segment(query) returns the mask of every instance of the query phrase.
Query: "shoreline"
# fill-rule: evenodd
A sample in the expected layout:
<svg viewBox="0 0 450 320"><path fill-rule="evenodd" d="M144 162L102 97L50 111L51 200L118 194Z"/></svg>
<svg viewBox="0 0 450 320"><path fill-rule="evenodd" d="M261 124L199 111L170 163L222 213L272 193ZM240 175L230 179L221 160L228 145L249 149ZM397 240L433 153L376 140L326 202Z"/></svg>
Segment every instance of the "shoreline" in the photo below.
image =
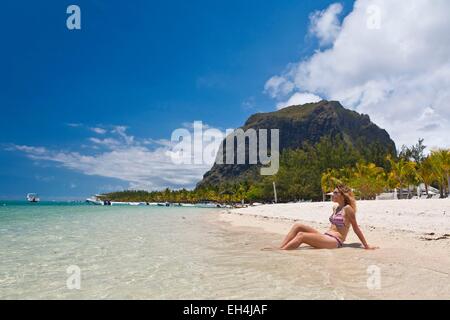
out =
<svg viewBox="0 0 450 320"><path fill-rule="evenodd" d="M359 214L358 222L369 244L381 247L376 250L364 250L354 232L350 230L343 248L332 250L319 250L303 245L299 249L287 252L278 250L264 252L268 255L294 255L300 264L319 264L324 260L332 258L338 265L327 265L325 270L346 290L355 290L355 275L358 279L358 296L370 299L450 299L450 234L450 200L442 200L404 200L382 201L358 201ZM328 220L332 206L332 202L265 205L239 209L224 210L218 214L217 221L230 230L245 232L256 236L254 238L267 237L267 242L260 247L277 247L294 222L298 221L309 225L324 233L329 226ZM379 289L371 290L364 288L370 268L374 266L380 269L381 285ZM375 212L373 204L377 204L379 210ZM407 219L408 223L401 225ZM420 225L426 221L427 225Z"/></svg>

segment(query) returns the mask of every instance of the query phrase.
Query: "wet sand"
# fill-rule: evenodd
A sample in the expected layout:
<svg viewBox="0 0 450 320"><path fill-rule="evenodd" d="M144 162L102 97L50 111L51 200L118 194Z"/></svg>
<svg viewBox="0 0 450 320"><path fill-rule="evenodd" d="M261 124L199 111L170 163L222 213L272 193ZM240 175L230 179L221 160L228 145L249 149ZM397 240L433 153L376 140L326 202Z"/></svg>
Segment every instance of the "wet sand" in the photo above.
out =
<svg viewBox="0 0 450 320"><path fill-rule="evenodd" d="M321 287L327 290L335 289L338 298L349 299L450 299L450 234L450 217L450 200L398 200L396 201L366 201L358 203L359 211L358 215L359 223L369 243L381 247L377 250L364 250L353 231L349 232L344 248L332 250L318 250L305 246L293 251L267 250L263 248L277 248L285 235L295 221L305 223L324 233L328 227L327 219L331 211L331 202L269 205L224 211L218 215L218 221L231 231L246 233L254 239L251 248L261 252L273 262L266 265L266 269L275 268L279 260L290 265L278 268L281 277L290 277L291 281L307 282L313 287Z"/></svg>

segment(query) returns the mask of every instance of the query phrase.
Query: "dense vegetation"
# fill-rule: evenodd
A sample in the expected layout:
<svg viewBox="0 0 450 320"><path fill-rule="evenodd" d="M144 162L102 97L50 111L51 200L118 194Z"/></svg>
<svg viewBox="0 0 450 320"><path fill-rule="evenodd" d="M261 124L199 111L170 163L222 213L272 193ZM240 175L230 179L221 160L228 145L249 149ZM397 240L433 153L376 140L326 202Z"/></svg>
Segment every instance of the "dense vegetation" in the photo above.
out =
<svg viewBox="0 0 450 320"><path fill-rule="evenodd" d="M435 150L428 155L423 154L425 147L422 139L414 146L409 147L403 146L398 155L388 154L383 153L384 149L375 144L370 145L362 152L338 138L323 137L317 144L304 143L301 149L286 149L280 156L280 169L276 175L266 177L257 181L248 180L236 183L224 183L220 185L203 185L193 190L169 190L149 192L143 191L125 191L106 194L103 198L115 201L180 202L187 203L194 203L204 201L214 201L223 203L252 202L270 202L274 200L273 181L277 184L278 202L305 200L322 200L325 194L333 190L336 184L344 183L353 188L358 199L373 199L377 194L394 188L403 189L423 183L427 188L432 185L439 189L442 197L448 196L450 187L450 150L446 149ZM408 194L400 194L400 197L406 197Z"/></svg>
<svg viewBox="0 0 450 320"><path fill-rule="evenodd" d="M343 183L348 185L354 189L356 196L360 199L374 199L378 194L395 188L399 190L399 198L411 197L415 190L414 186L424 183L427 195L429 192L429 187L433 186L439 189L441 198L448 196L450 188L450 149L440 149L431 151L429 155L424 154L425 147L422 138L416 145L409 147L403 146L397 157L387 154L386 159L389 163L389 168L387 169L380 167L373 163L368 163L360 161L353 167L345 167L338 169L329 169L322 174L321 184L323 192L329 192L339 183ZM402 194L405 189L408 194Z"/></svg>

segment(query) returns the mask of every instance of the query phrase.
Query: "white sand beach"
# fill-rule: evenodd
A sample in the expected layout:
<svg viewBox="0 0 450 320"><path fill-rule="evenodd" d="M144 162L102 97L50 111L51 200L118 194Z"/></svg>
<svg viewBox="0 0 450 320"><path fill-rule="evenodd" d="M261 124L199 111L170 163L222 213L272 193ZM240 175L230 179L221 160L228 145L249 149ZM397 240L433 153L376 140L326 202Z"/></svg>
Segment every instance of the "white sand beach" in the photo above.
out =
<svg viewBox="0 0 450 320"><path fill-rule="evenodd" d="M354 297L373 299L450 299L450 199L440 199L426 200L413 200L358 201L357 219L370 245L380 246L378 250L363 250L355 233L350 231L343 249L333 250L316 250L305 246L293 251L264 251L275 259L280 255L295 256L299 263L292 266L292 277L303 276L320 267L328 281L347 293L347 298L351 292ZM261 248L277 246L295 221L302 222L325 232L329 225L328 221L332 208L332 202L320 202L316 203L300 203L265 205L239 209L228 210L221 213L219 220L230 228L255 234ZM369 285L375 283L370 278L374 270L380 270L380 286ZM265 243L260 240L262 234L266 235ZM318 282L324 279L315 278Z"/></svg>

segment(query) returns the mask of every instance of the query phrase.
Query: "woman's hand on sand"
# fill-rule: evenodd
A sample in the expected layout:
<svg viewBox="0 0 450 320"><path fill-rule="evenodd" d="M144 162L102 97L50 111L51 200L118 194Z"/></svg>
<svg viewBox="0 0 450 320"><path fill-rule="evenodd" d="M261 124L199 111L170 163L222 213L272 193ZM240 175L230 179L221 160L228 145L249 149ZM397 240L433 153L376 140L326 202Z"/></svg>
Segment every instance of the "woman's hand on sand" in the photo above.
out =
<svg viewBox="0 0 450 320"><path fill-rule="evenodd" d="M368 245L364 248L367 250L375 250L380 248L376 246L372 246Z"/></svg>

